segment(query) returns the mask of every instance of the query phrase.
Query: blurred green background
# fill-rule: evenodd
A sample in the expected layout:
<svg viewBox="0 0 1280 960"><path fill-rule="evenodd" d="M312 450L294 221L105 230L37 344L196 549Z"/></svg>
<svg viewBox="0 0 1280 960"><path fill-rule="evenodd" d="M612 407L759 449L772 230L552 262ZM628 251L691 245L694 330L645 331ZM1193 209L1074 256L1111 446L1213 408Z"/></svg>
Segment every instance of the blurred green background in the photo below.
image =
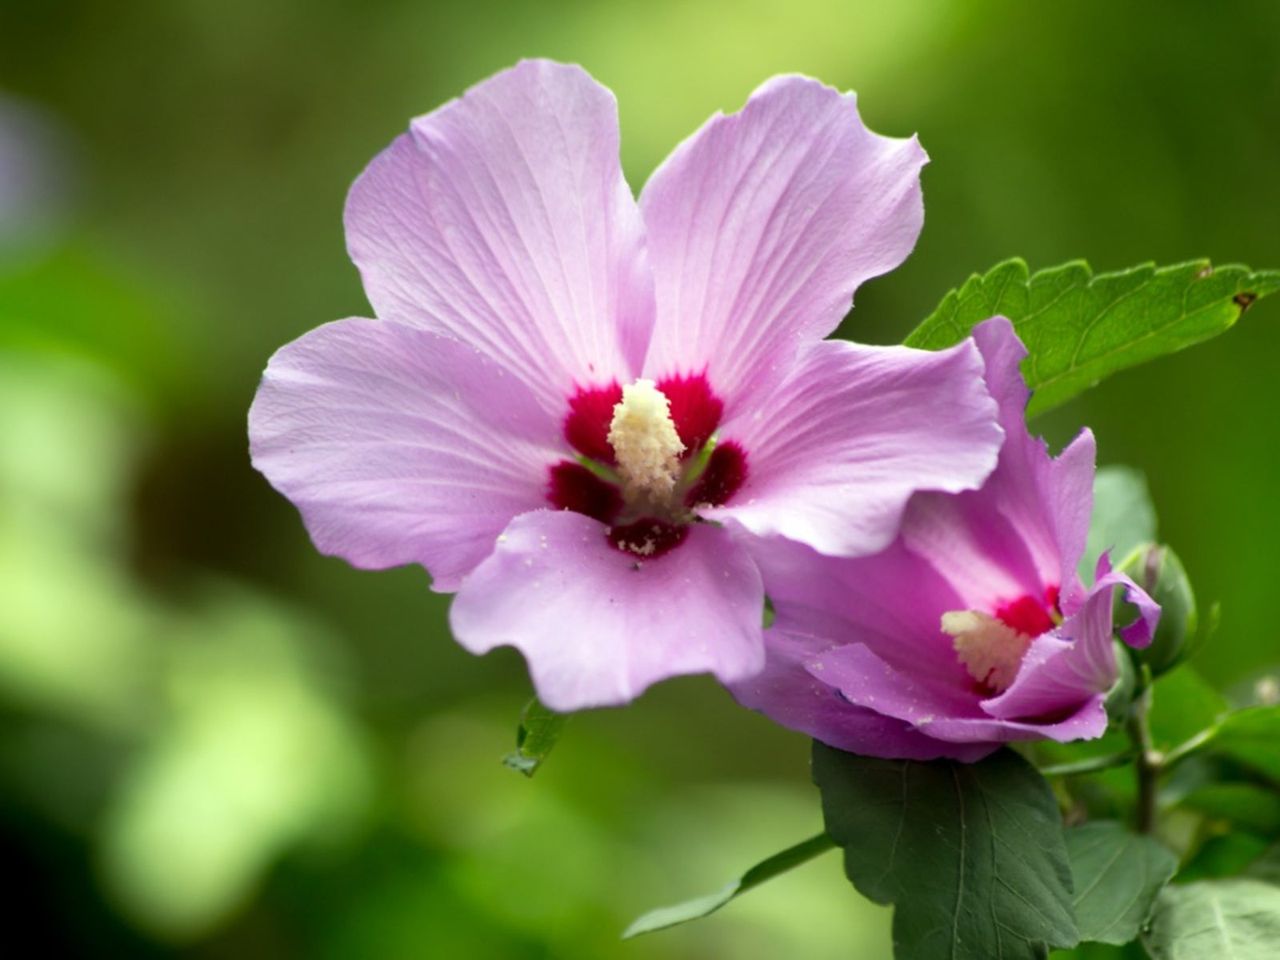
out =
<svg viewBox="0 0 1280 960"><path fill-rule="evenodd" d="M966 275L1016 253L1037 267L1085 256L1099 270L1196 257L1280 267L1280 4L761 1L465 4L323 0L140 0L130 3L0 0L0 847L16 886L4 900L8 940L34 931L46 956L644 958L889 958L888 912L857 898L830 855L741 899L713 919L624 945L616 935L640 911L717 887L739 869L820 827L804 740L739 709L707 679L665 683L629 709L575 717L551 761L531 782L500 766L528 688L520 659L509 651L475 660L449 641L440 598L417 569L365 574L315 554L292 507L248 467L244 418L260 372L273 349L322 321L369 312L342 243L341 210L348 183L408 121L524 55L579 61L619 95L625 167L634 186L712 110L734 110L765 76L797 70L858 91L865 120L886 134L919 132L934 161L925 173L926 230L906 266L864 288L845 332L867 342L897 341ZM1056 443L1087 422L1099 433L1101 462L1128 462L1147 471L1167 539L1179 549L1203 599L1223 602L1222 628L1199 667L1221 687L1279 659L1271 617L1280 548L1276 391L1280 304L1264 301L1223 339L1119 377L1040 424Z"/></svg>

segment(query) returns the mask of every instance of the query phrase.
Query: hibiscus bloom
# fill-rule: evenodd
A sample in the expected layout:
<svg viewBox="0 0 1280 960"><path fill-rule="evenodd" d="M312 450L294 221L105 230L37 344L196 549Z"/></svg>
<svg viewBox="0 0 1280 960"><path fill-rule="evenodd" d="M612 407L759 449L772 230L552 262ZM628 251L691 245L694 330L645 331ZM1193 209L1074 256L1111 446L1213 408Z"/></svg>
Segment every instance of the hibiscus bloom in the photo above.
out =
<svg viewBox="0 0 1280 960"><path fill-rule="evenodd" d="M1007 741L1048 738L1063 741L1100 736L1106 727L1105 696L1119 675L1113 636L1113 594L1120 587L1139 614L1120 634L1133 647L1149 643L1160 608L1126 576L1111 571L1104 554L1093 587L1087 591L1076 571L1084 550L1092 504L1095 442L1086 429L1056 459L1026 430L1024 412L1029 395L1018 369L1026 352L1006 318L993 318L974 330L1006 436L997 468L980 490L948 495L922 492L909 502L898 539L879 556L837 560L819 555L802 544L778 542L756 552L777 617L767 634L768 663L762 674L731 687L739 702L837 748L861 754L892 758L977 760Z"/></svg>
<svg viewBox="0 0 1280 960"><path fill-rule="evenodd" d="M774 78L759 89L739 114L713 117L659 167L636 202L621 173L614 96L577 67L532 60L497 75L410 125L352 185L345 216L348 246L378 320L349 319L322 326L284 347L271 359L249 416L253 464L299 508L316 547L366 569L421 563L438 591L457 592L450 620L456 639L473 653L512 644L526 655L539 696L555 710L624 703L664 676L709 671L725 682L744 679L763 667L762 582L746 543L761 536L791 538L829 554L862 555L887 546L914 489L971 490L992 471L1002 435L973 344L938 353L822 340L840 323L858 283L896 267L911 250L923 220L918 173L927 159L916 141L875 136L861 124L853 98L803 77Z"/></svg>

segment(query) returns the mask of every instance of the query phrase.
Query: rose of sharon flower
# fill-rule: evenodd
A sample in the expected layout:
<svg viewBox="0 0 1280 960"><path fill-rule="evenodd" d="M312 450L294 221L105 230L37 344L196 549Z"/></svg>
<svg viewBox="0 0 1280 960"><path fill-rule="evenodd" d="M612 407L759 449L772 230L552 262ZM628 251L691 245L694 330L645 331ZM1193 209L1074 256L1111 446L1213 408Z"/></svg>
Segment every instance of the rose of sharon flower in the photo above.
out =
<svg viewBox="0 0 1280 960"><path fill-rule="evenodd" d="M859 555L885 548L914 489L971 490L993 469L1002 436L974 345L933 353L822 340L841 320L859 283L897 266L911 250L923 220L918 175L926 157L916 141L875 136L860 123L854 99L801 76L771 79L734 116L715 116L662 163L636 202L621 173L615 100L580 67L524 61L422 118L374 159L349 192L345 217L348 245L378 319L349 319L319 327L272 357L249 416L253 464L296 504L318 549L368 569L415 562L428 568L437 591L458 591L450 619L457 641L474 653L509 644L523 651L542 701L559 710L626 702L659 678L709 670L725 683L744 679L763 667L762 582L746 544L758 536L793 538L827 554Z"/></svg>
<svg viewBox="0 0 1280 960"><path fill-rule="evenodd" d="M988 386L998 401L1006 437L997 468L980 490L950 495L923 492L909 502L898 539L882 554L860 559L825 558L802 544L779 542L757 552L777 618L767 633L768 664L761 674L731 687L739 702L839 749L888 758L977 760L1007 741L1046 738L1063 741L1100 736L1106 727L1105 697L1118 675L1113 635L1113 593L1122 587L1139 617L1119 633L1132 646L1149 644L1160 608L1127 577L1111 571L1104 555L1093 587L1086 590L1076 573L1084 548L1092 504L1095 443L1087 429L1056 459L1026 430L1024 412L1029 395L1017 367L1027 353L1006 318L994 318L977 327L974 336L986 360Z"/></svg>

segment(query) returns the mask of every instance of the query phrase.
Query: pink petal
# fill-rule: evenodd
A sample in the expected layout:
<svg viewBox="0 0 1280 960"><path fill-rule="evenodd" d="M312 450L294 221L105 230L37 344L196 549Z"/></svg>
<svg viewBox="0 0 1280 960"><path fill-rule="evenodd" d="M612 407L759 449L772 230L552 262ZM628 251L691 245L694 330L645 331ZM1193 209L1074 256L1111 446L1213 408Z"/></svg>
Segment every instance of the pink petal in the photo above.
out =
<svg viewBox="0 0 1280 960"><path fill-rule="evenodd" d="M953 588L923 559L906 550L897 542L870 558L837 558L823 556L804 544L778 538L752 544L752 550L776 612L774 633L814 638L811 654L851 642L865 645L890 664L958 688L968 685L968 675L954 652L952 639L940 630L941 612L958 608L959 599Z"/></svg>
<svg viewBox="0 0 1280 960"><path fill-rule="evenodd" d="M972 695L893 666L862 644L849 644L829 650L807 662L812 676L833 686L856 707L869 709L910 724L918 734L966 748L980 748L984 754L1000 743L1047 738L1065 741L1100 736L1107 726L1102 694L1079 697L1070 704L1071 712L1065 719L1053 722L1019 721L991 717L984 713ZM939 754L964 760L967 749Z"/></svg>
<svg viewBox="0 0 1280 960"><path fill-rule="evenodd" d="M779 535L807 544L828 555L860 556L885 548L896 534L907 499L917 490L957 491L977 487L993 470L1002 438L994 404L982 381L982 359L970 340L947 351L928 352L899 347L868 347L841 341L824 341L802 347L786 380L723 425L721 436L739 442L748 454L748 480L726 506L708 511L706 516L732 518L757 535Z"/></svg>
<svg viewBox="0 0 1280 960"><path fill-rule="evenodd" d="M455 637L467 649L479 654L503 645L514 646L525 655L539 697L552 709L563 711L627 703L656 681L676 675L710 672L725 684L741 680L761 670L764 660L762 629L763 590L758 569L725 529L695 524L682 543L661 557L643 562L609 544L603 524L577 513L540 511L517 517L506 530L492 555L465 581L454 602L450 616Z"/></svg>
<svg viewBox="0 0 1280 960"><path fill-rule="evenodd" d="M1109 571L1104 555L1101 575L1076 613L1070 616L1054 632L1037 637L1028 650L1014 682L1002 694L983 703L984 709L995 718L1020 719L1051 715L1073 708L1094 695L1105 694L1116 680L1118 673L1115 650L1112 642L1114 597L1116 589L1124 589L1127 600L1139 608L1139 619L1123 631L1126 641L1138 647L1148 644L1159 617L1159 607L1127 576Z"/></svg>
<svg viewBox="0 0 1280 960"><path fill-rule="evenodd" d="M994 744L1029 740L1050 739L1060 742L1097 738L1106 731L1105 694L1098 694L1081 701L1066 718L1052 722L1036 723L983 718L941 718L918 727L921 732L957 743L981 743Z"/></svg>
<svg viewBox="0 0 1280 960"><path fill-rule="evenodd" d="M964 600L964 608L990 610L1021 596L1044 597L1048 588L1056 588L1069 608L1082 591L1075 569L1084 545L1091 505L1095 447L1092 434L1085 429L1057 459L1051 458L1043 441L1028 434L1024 412L1029 395L1018 366L1027 354L1007 319L998 316L975 327L974 338L985 360L987 385L1000 406L1000 422L1006 434L996 469L980 489L951 496L926 493L916 498L904 519L902 539L914 551L926 557L957 587Z"/></svg>
<svg viewBox="0 0 1280 960"><path fill-rule="evenodd" d="M363 275L366 292L378 315L446 334L478 348L526 380L547 408L561 414L574 384L632 379L639 370L653 323L652 282L643 258L643 228L638 208L621 172L616 104L612 95L579 67L527 60L473 87L465 95L418 119L370 164L351 189L345 215L349 252Z"/></svg>
<svg viewBox="0 0 1280 960"><path fill-rule="evenodd" d="M762 673L729 687L735 698L745 707L759 711L784 726L804 733L836 748L868 756L929 760L944 756L969 761L978 760L993 748L985 745L954 745L921 734L908 723L850 703L836 688L818 679L806 669L805 663L826 645L824 641L775 628L766 633L767 661Z"/></svg>
<svg viewBox="0 0 1280 960"><path fill-rule="evenodd" d="M646 370L653 376L707 370L710 381L732 407L744 393L761 384L771 365L786 363L798 344L829 335L849 309L855 288L863 281L891 270L909 255L923 222L918 172L928 158L915 140L890 139L871 133L860 121L853 94L842 94L809 78L775 77L756 91L737 115L716 115L669 156L645 186L641 199L656 287L658 317Z"/></svg>
<svg viewBox="0 0 1280 960"><path fill-rule="evenodd" d="M495 538L514 515L545 506L544 491L560 425L543 412L522 383L469 348L428 331L391 322L351 319L321 326L277 351L269 363L248 417L253 463L300 511L317 549L368 569L420 562L433 574L435 590L449 591L492 550Z"/></svg>
<svg viewBox="0 0 1280 960"><path fill-rule="evenodd" d="M851 703L906 722L919 727L941 717L961 717L978 718L982 716L977 700L965 688L936 680L923 672L913 672L907 667L892 664L869 646L858 641L834 647L810 659L805 666L814 677L838 689Z"/></svg>

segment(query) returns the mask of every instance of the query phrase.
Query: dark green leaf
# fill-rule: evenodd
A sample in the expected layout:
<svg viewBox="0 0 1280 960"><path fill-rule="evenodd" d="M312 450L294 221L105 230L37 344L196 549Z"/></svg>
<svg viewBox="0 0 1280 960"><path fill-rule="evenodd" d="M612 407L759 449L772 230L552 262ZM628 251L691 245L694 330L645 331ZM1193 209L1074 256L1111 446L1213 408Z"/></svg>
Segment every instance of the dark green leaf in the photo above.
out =
<svg viewBox="0 0 1280 960"><path fill-rule="evenodd" d="M1024 759L1005 749L978 763L893 761L855 756L814 743L813 777L821 792L826 830L844 850L845 872L858 890L875 902L896 905L893 925L896 960L989 960L994 957L1017 960L1045 957L1048 946L1070 946L1078 940L1071 905L1071 875L1059 812L1047 782Z"/></svg>
<svg viewBox="0 0 1280 960"><path fill-rule="evenodd" d="M1280 834L1280 796L1275 791L1247 783L1208 783L1193 790L1180 800L1179 805L1214 819L1228 821L1246 830L1264 836Z"/></svg>
<svg viewBox="0 0 1280 960"><path fill-rule="evenodd" d="M1110 551L1113 564L1120 564L1137 546L1154 540L1157 532L1157 520L1144 475L1141 471L1125 466L1106 466L1098 469L1095 477L1093 510L1086 548L1078 569L1086 583L1092 582L1098 558L1105 551Z"/></svg>
<svg viewBox="0 0 1280 960"><path fill-rule="evenodd" d="M1149 264L1114 273L1094 275L1085 261L1075 261L1030 275L1024 260L1012 259L996 265L985 275L972 275L962 287L947 294L937 309L906 340L906 345L936 350L962 341L976 323L998 313L1011 319L1030 352L1022 370L1034 392L1028 412L1033 415L1056 407L1115 372L1189 346L1226 331L1255 300L1280 289L1280 271L1254 272L1239 264L1213 268L1206 259L1159 268Z"/></svg>
<svg viewBox="0 0 1280 960"><path fill-rule="evenodd" d="M543 706L537 698L532 698L524 708L517 731L516 750L504 757L504 764L531 778L551 751L558 740L568 715L554 712Z"/></svg>
<svg viewBox="0 0 1280 960"><path fill-rule="evenodd" d="M1149 930L1143 937L1143 943L1154 960L1274 960L1280 941L1280 888L1256 879L1234 878L1167 886L1158 899Z"/></svg>
<svg viewBox="0 0 1280 960"><path fill-rule="evenodd" d="M1233 877L1240 875L1267 852L1267 841L1248 832L1236 831L1208 836L1182 865L1178 873L1178 883Z"/></svg>
<svg viewBox="0 0 1280 960"><path fill-rule="evenodd" d="M1065 835L1073 874L1075 915L1080 939L1120 945L1135 939L1148 916L1159 892L1172 877L1177 867L1177 857L1152 837L1136 835L1118 822L1103 821L1089 823L1069 829Z"/></svg>
<svg viewBox="0 0 1280 960"><path fill-rule="evenodd" d="M1280 783L1280 706L1261 706L1244 709L1230 714L1223 719L1213 740L1214 749L1259 772L1275 782Z"/></svg>
<svg viewBox="0 0 1280 960"><path fill-rule="evenodd" d="M1244 870L1246 876L1280 885L1280 842L1268 848Z"/></svg>
<svg viewBox="0 0 1280 960"><path fill-rule="evenodd" d="M1113 945L1090 942L1084 942L1071 949L1054 951L1051 955L1051 960L1150 960L1141 945L1136 942L1117 947Z"/></svg>
<svg viewBox="0 0 1280 960"><path fill-rule="evenodd" d="M653 910L634 921L623 934L624 939L666 928L711 914L739 895L772 878L796 867L833 848L835 843L825 832L776 854L750 868L742 876L731 881L719 891L677 904Z"/></svg>

